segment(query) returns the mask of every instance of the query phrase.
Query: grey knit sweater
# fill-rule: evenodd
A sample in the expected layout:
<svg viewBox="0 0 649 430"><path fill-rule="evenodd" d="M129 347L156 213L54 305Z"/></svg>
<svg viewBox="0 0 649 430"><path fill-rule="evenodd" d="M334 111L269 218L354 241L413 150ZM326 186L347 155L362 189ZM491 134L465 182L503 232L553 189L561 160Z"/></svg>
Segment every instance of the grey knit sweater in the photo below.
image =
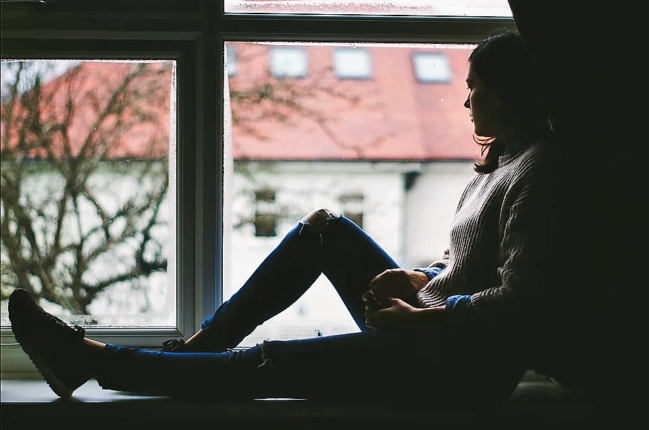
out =
<svg viewBox="0 0 649 430"><path fill-rule="evenodd" d="M500 156L497 169L487 174L478 174L469 182L460 199L450 231L450 245L441 260L432 263L429 267L442 267L442 272L432 279L417 295L419 303L422 307L444 306L448 297L455 295L471 295L472 308L479 314L498 314L503 316L513 310L524 312L542 299L544 272L548 271L549 254L548 241L552 229L554 208L553 204L552 177L555 155L551 145L544 141L536 141L511 154Z"/></svg>

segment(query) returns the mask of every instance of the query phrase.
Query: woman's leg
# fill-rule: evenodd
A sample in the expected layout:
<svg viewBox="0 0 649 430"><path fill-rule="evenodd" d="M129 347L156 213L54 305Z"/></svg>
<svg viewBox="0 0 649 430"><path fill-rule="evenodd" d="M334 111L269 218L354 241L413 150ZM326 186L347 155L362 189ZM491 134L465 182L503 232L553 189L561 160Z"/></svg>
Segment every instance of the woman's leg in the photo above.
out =
<svg viewBox="0 0 649 430"><path fill-rule="evenodd" d="M397 263L371 238L360 228L349 220L343 217L339 217L330 220L322 234L322 262L323 272L333 285L358 326L363 331L368 330L365 326L365 304L362 299L362 295L367 291L368 285L373 278L388 269L398 268Z"/></svg>
<svg viewBox="0 0 649 430"><path fill-rule="evenodd" d="M422 363L428 370L441 368L441 354L428 353L409 334L365 332L298 340L282 341L269 341L245 350L220 353L192 353L178 354L144 350L108 345L91 360L93 375L104 389L181 397L195 397L204 399L233 400L264 398L298 398L348 402L380 402L393 403L398 400L415 399L420 396L420 379L405 376L415 363ZM430 336L428 345L438 343Z"/></svg>
<svg viewBox="0 0 649 430"><path fill-rule="evenodd" d="M353 388L358 395L370 384L393 371L400 371L402 362L413 363L408 352L418 345L407 336L370 332L302 340L266 342L247 350L217 353L190 353L180 354L137 349L104 344L85 338L85 331L79 327L72 328L37 305L27 291L18 289L11 294L8 306L12 329L18 341L55 392L62 397L68 397L89 379L95 378L104 388L145 393L182 396L217 397L223 398L296 397L316 398L326 396L330 384L336 381L341 396Z"/></svg>
<svg viewBox="0 0 649 430"><path fill-rule="evenodd" d="M75 350L62 341L56 342L62 355L59 361L77 370L84 365L103 389L204 400L234 401L267 398L295 398L342 403L367 403L376 405L422 407L469 407L473 405L497 403L507 397L515 387L524 369L498 367L499 363L483 362L484 352L467 344L445 356L446 343L442 332L424 334L387 332L364 332L299 340L268 341L245 350L219 353L194 353L178 354L99 344L85 338L86 350L72 355L65 352ZM472 357L470 367L458 364L457 353Z"/></svg>
<svg viewBox="0 0 649 430"><path fill-rule="evenodd" d="M236 346L259 325L286 309L301 297L323 272L330 279L361 330L366 330L364 323L364 307L361 297L371 279L386 269L397 267L396 263L364 232L350 221L340 215L324 209L312 212L300 221L262 263L236 294L219 307L214 314L202 323L199 335L188 341L187 346L195 339L201 339L193 351L222 350Z"/></svg>
<svg viewBox="0 0 649 430"><path fill-rule="evenodd" d="M381 402L393 404L397 401L434 403L445 399L454 401L471 399L504 398L515 385L525 367L501 366L511 354L488 350L476 339L454 337L451 343L444 327L435 332L421 333L391 332L365 332L300 340L267 342L246 350L221 353L194 353L180 354L143 350L102 344L86 338L81 327L72 328L37 305L25 290L15 290L9 300L9 315L15 337L57 394L67 398L90 378L96 378L103 388L182 397L217 398L224 400L284 397L344 401Z"/></svg>
<svg viewBox="0 0 649 430"><path fill-rule="evenodd" d="M421 394L421 379L407 375L415 362L425 364L426 372L441 368L432 354L420 353L410 335L369 332L288 341L269 341L245 350L217 353L189 353L179 354L128 348L109 344L101 351L94 351L90 360L86 354L84 361L93 368L90 372L102 388L143 394L225 401L248 400L263 398L294 398L337 402L378 403L394 404L399 401L431 401L435 390L427 389L425 399ZM438 375L436 381L440 394L444 385ZM78 362L79 358L69 357L64 361L70 363Z"/></svg>

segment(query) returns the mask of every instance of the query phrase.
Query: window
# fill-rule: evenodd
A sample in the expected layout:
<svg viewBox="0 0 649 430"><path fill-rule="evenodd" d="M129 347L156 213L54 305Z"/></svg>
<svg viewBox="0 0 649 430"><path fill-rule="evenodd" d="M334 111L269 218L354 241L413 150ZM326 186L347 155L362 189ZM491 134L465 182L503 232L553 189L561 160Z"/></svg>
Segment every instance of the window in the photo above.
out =
<svg viewBox="0 0 649 430"><path fill-rule="evenodd" d="M511 13L506 0L488 0L484 1L468 0L457 0L453 1L443 0L402 0L398 1L366 0L338 1L324 2L316 0L304 0L297 2L287 2L275 0L225 0L225 11L241 13L292 13L321 14L337 14L341 15L352 14L397 15L444 16L489 16L510 17Z"/></svg>
<svg viewBox="0 0 649 430"><path fill-rule="evenodd" d="M232 77L236 76L237 72L237 60L236 47L230 44L226 44L225 48L227 56L226 57L227 71L228 77Z"/></svg>
<svg viewBox="0 0 649 430"><path fill-rule="evenodd" d="M446 83L451 81L451 71L446 56L442 53L427 53L417 52L413 54L413 65L416 76L420 82L431 83Z"/></svg>
<svg viewBox="0 0 649 430"><path fill-rule="evenodd" d="M340 197L340 201L343 215L348 218L358 226L363 229L363 202L364 198L362 193L348 193L350 194L345 194Z"/></svg>
<svg viewBox="0 0 649 430"><path fill-rule="evenodd" d="M168 175L167 206L159 206L161 228L152 229L141 252L142 232L129 250L140 253L143 263L160 266L166 256L166 271L156 271L157 279L130 285L125 293L140 308L160 313L168 305L173 310L153 325L147 316L130 314L115 322L95 311L78 320L92 339L154 349L167 339L190 336L217 305L231 296L289 229L308 211L321 205L351 215L402 264L412 266L410 259L427 260L390 236L395 229L410 238L406 217L415 201L430 201L425 192L436 192L435 205L447 200L456 203L459 186L447 178L470 177L475 146L435 146L446 163L434 163L420 154L407 160L399 158L417 136L471 142L470 123L454 114L453 106L466 95L460 75L471 45L496 28L514 25L504 0L474 2L481 10L465 7L472 2L442 2L453 6L443 10L424 1L420 7L394 2L352 1L353 9L312 8L324 2L294 2L231 0L220 2L162 2L154 9L144 0L102 3L103 19L98 20L94 2L57 0L56 20L42 20L42 10L8 10L3 2L2 60L7 61L58 61L58 76L65 76L64 63L158 67L172 65L164 79L150 80L152 86L168 83L167 91L150 102L167 102L169 123L153 131L169 131L166 142ZM303 300L247 339L246 344L267 338L308 337L357 329L323 277ZM115 201L137 193L133 205L155 202L154 184L129 175L159 174L166 158L144 149L136 156L109 152L94 168L107 174L100 182L121 184L119 193L103 192L97 201ZM339 79L338 72L359 78L365 63L359 54L334 73L333 50L366 52L374 79L379 67L389 66L394 76L414 79L412 53L443 53L448 63L449 85L423 85L409 93L404 82L376 91L372 80ZM34 370L14 341L4 309L2 323L2 372ZM256 237L252 232L256 211L274 215L275 236ZM21 159L26 170L46 177L43 149L32 148ZM246 206L253 198L239 199L239 192L274 190L274 201L259 207ZM96 210L91 218L101 226L117 214L106 209L102 219L87 193L78 200L80 211ZM2 260L2 305L13 288ZM412 171L422 172L408 194L404 194L404 174ZM134 128L132 138L146 146L153 132ZM146 119L155 116L146 103L133 112ZM323 135L331 144L314 157L313 151ZM411 110L401 109L395 101L408 94ZM361 192L363 201L341 201L341 197ZM435 216L440 226L447 225L448 215L443 211ZM252 250L242 262L231 256L242 250ZM43 193L28 197L32 200L54 198ZM87 105L95 109L106 99L98 98ZM146 229L152 208L140 220ZM105 264L134 262L131 256ZM8 94L2 90L3 114ZM113 220L108 231L122 228ZM99 228L95 241L105 238ZM132 93L153 89L145 85ZM161 294L173 285L171 296ZM42 180L52 188L58 182ZM387 209L391 216L376 216Z"/></svg>
<svg viewBox="0 0 649 430"><path fill-rule="evenodd" d="M272 76L279 78L302 78L306 76L308 67L306 53L302 48L286 47L273 47L271 51L270 64Z"/></svg>
<svg viewBox="0 0 649 430"><path fill-rule="evenodd" d="M96 32L97 39L88 42L72 37L63 44L49 44L47 38L28 40L2 35L2 142L0 146L2 169L2 280L2 377L35 372L33 365L15 342L7 314L7 296L18 285L41 295L40 304L69 323L84 326L89 336L101 341L144 347L159 347L164 340L196 331L194 319L201 311L193 306L195 286L177 287L194 283L195 275L188 258L193 259L195 243L193 231L201 226L195 215L201 207L192 203L192 193L201 188L196 186L196 122L188 119L196 105L196 90L189 91L197 73L188 44L175 41L135 43L101 39L111 32ZM214 291L207 290L198 303L214 301ZM194 191L181 191L190 184ZM3 18L11 14L3 9ZM28 274L37 269L42 273Z"/></svg>
<svg viewBox="0 0 649 430"><path fill-rule="evenodd" d="M275 190L263 189L255 192L256 209L254 218L255 236L258 237L272 237L276 236L277 216L275 208Z"/></svg>
<svg viewBox="0 0 649 430"><path fill-rule="evenodd" d="M167 269L175 260L175 186L176 166L168 161L175 145L173 101L175 97L175 61L107 61L23 60L2 62L3 102L2 128L6 131L2 139L2 193L0 200L2 211L2 289L8 291L21 287L42 297L41 305L70 323L95 327L176 327L176 284L173 270ZM2 314L4 326L8 324L6 310Z"/></svg>
<svg viewBox="0 0 649 430"><path fill-rule="evenodd" d="M464 104L466 93L465 80L471 44L420 44L356 43L354 49L347 43L294 43L311 61L310 74L303 79L278 81L264 74L265 59L276 47L275 42L255 42L233 41L240 56L239 68L242 77L228 81L226 105L233 118L226 150L231 156L232 174L228 176L232 196L224 205L225 218L232 221L223 228L231 233L225 246L230 250L224 262L224 299L234 294L304 215L315 208L324 207L341 213L367 232L391 256L404 268L437 254L446 248L447 230L463 187L474 174L472 166L481 149L473 142L470 118ZM297 302L256 329L241 345L250 345L267 338L281 339L359 331L327 277L321 276ZM454 78L450 84L420 86L412 71L412 58L415 53L442 54L453 67ZM331 62L337 52L351 52L373 59L373 72L382 78L359 82L340 78ZM409 225L430 225L424 231L409 231ZM413 172L418 173L418 181L412 181ZM422 216L430 218L412 222Z"/></svg>
<svg viewBox="0 0 649 430"><path fill-rule="evenodd" d="M333 51L333 61L335 73L338 78L345 79L369 79L372 75L372 69L370 56L368 51L362 49L344 48L338 48Z"/></svg>

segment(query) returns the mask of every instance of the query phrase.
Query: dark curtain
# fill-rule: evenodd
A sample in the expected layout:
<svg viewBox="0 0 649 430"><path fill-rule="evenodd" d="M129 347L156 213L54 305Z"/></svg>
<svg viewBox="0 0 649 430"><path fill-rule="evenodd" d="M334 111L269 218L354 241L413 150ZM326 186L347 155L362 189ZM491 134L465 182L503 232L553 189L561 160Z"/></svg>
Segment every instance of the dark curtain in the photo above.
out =
<svg viewBox="0 0 649 430"><path fill-rule="evenodd" d="M539 336L538 370L607 403L606 408L616 402L632 410L636 404L646 420L648 348L647 296L649 259L646 254L649 236L647 157L649 118L647 112L649 74L647 68L647 2L627 0L605 1L561 0L553 1L508 0L519 32L535 57L544 79L539 85L545 85L553 111L553 122L565 162L556 188L559 197L555 260L551 287L554 295L548 306L549 315Z"/></svg>

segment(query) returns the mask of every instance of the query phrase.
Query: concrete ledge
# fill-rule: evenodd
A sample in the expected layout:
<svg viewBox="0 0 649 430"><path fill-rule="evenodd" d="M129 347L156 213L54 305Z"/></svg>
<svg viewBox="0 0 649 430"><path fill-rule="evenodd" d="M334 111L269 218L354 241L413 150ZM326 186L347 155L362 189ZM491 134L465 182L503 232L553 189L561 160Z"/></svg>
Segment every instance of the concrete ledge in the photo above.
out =
<svg viewBox="0 0 649 430"><path fill-rule="evenodd" d="M139 428L143 426L160 425L164 428L176 421L185 428L191 422L204 426L203 422L218 419L231 419L238 422L252 419L294 417L310 418L331 417L360 417L382 419L391 417L408 418L424 417L437 423L446 423L455 427L466 424L467 428L478 423L511 424L517 425L545 423L554 427L563 424L574 427L586 420L592 408L578 395L548 380L523 381L501 409L487 414L452 413L444 410L411 410L400 408L373 407L368 405L334 404L293 399L263 399L246 402L204 403L151 396L143 396L104 390L93 380L78 389L71 400L63 401L52 392L44 381L1 380L2 430L13 428L97 428L103 424L114 429Z"/></svg>

